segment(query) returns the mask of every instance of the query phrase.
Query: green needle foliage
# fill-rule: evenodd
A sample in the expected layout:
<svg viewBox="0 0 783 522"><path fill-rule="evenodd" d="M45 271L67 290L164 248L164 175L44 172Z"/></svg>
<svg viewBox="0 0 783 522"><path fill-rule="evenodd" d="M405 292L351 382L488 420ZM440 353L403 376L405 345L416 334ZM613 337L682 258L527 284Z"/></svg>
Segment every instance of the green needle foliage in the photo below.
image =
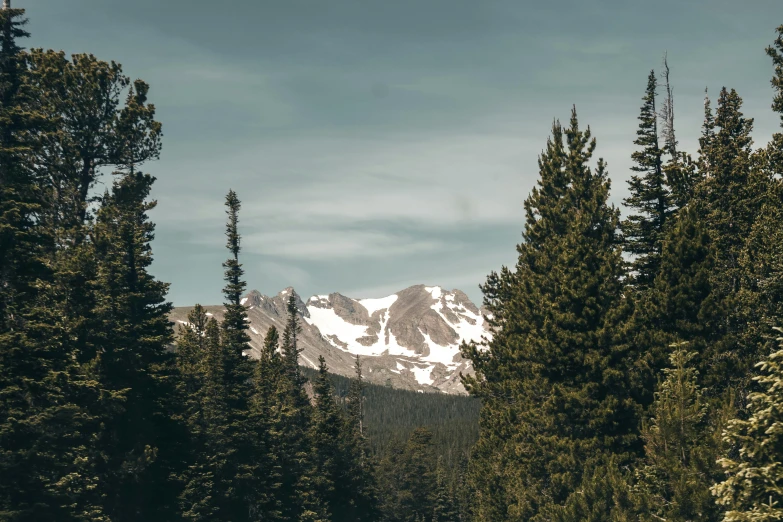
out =
<svg viewBox="0 0 783 522"><path fill-rule="evenodd" d="M725 443L738 448L738 455L719 460L728 475L727 479L714 486L713 491L719 504L726 507L725 522L769 522L783 519L783 412L783 349L771 354L757 365L763 374L754 378L761 390L750 394L747 419L734 419L729 423L724 436Z"/></svg>
<svg viewBox="0 0 783 522"><path fill-rule="evenodd" d="M574 109L569 128L554 124L552 136L539 160L540 181L525 203L527 218L515 273L505 269L499 275L492 273L483 289L496 331L485 352L474 346L464 346L463 353L473 361L478 377L463 379L469 391L482 400L481 434L473 454L469 479L477 493L477 520L545 520L548 506L564 505L582 482L582 472L592 461L616 454L622 460L639 450L635 429L640 409L631 396L629 377L633 353L614 344L627 307L622 295L623 265L617 245L618 210L608 205L609 180L602 159L593 170L588 164L597 145L589 130L580 131Z"/></svg>
<svg viewBox="0 0 783 522"><path fill-rule="evenodd" d="M642 437L645 442L645 458L637 470L636 492L642 508L641 519L646 520L656 520L687 521L692 520L715 521L720 520L720 511L713 500L710 487L720 475L716 460L724 449L720 439L725 411L717 411L718 419L709 419L709 404L698 384L698 372L693 366L692 362L696 354L677 346L670 358L670 367L663 371L664 379L657 390L655 401L648 412L649 420L642 425Z"/></svg>
<svg viewBox="0 0 783 522"><path fill-rule="evenodd" d="M631 155L635 164L632 168L633 174L629 182L630 196L623 201L634 212L621 223L625 251L636 256L631 265L634 281L638 287L645 287L651 284L658 272L665 228L673 211L671 192L664 175L662 157L664 152L659 145L656 104L657 79L653 70L649 74L647 87L639 117L640 123L634 144L641 148Z"/></svg>

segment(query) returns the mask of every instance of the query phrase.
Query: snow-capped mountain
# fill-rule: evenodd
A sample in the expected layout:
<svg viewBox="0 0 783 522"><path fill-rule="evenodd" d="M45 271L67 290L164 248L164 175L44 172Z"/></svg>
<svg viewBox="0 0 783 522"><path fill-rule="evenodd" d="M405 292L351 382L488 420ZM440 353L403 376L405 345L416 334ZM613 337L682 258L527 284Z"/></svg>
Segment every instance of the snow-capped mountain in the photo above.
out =
<svg viewBox="0 0 783 522"><path fill-rule="evenodd" d="M355 354L361 357L364 377L371 382L402 388L429 391L439 390L448 393L464 393L458 373L473 374L470 362L463 359L459 351L460 342L472 340L479 341L490 334L481 310L460 290L447 291L437 286L416 285L383 298L355 299L337 293L313 296L304 303L290 286L272 298L251 290L241 301L248 309L251 344L250 356L257 356L268 328L274 324L281 332L285 325L286 305L289 295L294 294L301 317L303 330L298 339L302 349L301 364L317 368L318 357L322 355L331 371L352 377ZM174 308L171 318L176 324L186 324L189 307ZM224 311L222 306L208 306L206 311L220 320Z"/></svg>

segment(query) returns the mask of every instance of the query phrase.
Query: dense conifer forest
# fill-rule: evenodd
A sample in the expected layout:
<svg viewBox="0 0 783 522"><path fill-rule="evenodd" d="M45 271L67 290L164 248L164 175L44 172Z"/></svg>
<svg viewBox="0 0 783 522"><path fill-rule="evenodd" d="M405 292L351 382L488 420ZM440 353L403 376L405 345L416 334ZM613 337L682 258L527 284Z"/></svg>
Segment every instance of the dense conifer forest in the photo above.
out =
<svg viewBox="0 0 783 522"><path fill-rule="evenodd" d="M364 394L364 418L369 446L377 456L408 440L407 439L416 428L425 427L432 432L432 442L436 457L440 457L447 469L454 470L467 455L478 437L478 421L480 402L472 398L456 395L421 393L366 383ZM347 400L353 380L339 375L329 374L338 401L347 407ZM311 381L318 375L315 370L303 367L303 372Z"/></svg>
<svg viewBox="0 0 783 522"><path fill-rule="evenodd" d="M23 9L0 9L0 522L349 521L428 522L483 521L783 521L783 352L778 326L783 325L783 130L759 148L751 140L754 119L743 114L740 94L722 87L713 105L707 94L698 151L679 150L668 67L639 80L642 103L636 131L627 132L636 148L625 219L609 201L610 179L596 139L573 110L566 126L555 120L538 162L539 180L524 204L526 219L516 265L491 272L482 288L494 335L484 346L463 343L462 354L472 361L477 375L462 378L471 397L419 394L364 384L358 358L354 380L330 375L322 358L318 371L299 366L299 315L292 295L284 330L269 329L259 360L249 359L239 197L232 189L225 198L224 319L219 323L197 304L176 336L169 319L168 285L151 276L155 177L141 169L161 154L163 133L143 80L131 80L119 64L92 56L21 47L27 35ZM772 109L783 119L783 28L766 51L772 62ZM105 192L95 190L102 172L112 172Z"/></svg>

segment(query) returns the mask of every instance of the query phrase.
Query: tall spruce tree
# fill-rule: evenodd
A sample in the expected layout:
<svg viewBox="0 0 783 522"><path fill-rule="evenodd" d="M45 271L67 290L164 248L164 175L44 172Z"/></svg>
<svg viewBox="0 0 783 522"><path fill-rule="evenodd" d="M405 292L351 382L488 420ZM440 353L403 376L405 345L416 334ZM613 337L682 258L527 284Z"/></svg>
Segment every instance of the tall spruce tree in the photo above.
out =
<svg viewBox="0 0 783 522"><path fill-rule="evenodd" d="M346 454L344 475L348 478L348 484L345 486L352 496L351 501L351 509L344 512L345 521L367 521L380 519L378 492L375 477L375 462L370 450L364 424L364 394L365 384L363 380L361 362L357 354L355 361L355 377L351 382L347 397L347 413L342 436L345 440Z"/></svg>
<svg viewBox="0 0 783 522"><path fill-rule="evenodd" d="M622 295L623 265L617 245L618 210L608 205L609 182L603 160L593 169L588 166L596 145L589 131L580 131L574 109L569 128L565 130L567 150L563 143L563 130L557 122L553 127L553 135L539 159L540 181L525 203L527 215L523 244L518 245L519 258L515 272L504 269L499 276L492 273L483 289L496 332L484 351L473 345L463 346L463 353L472 360L478 377L463 379L470 393L482 399L481 432L471 463L471 485L476 490L478 520L545 520L544 507L564 505L582 481L581 471L597 460L616 456L620 464L640 449L635 431L640 409L631 396L629 369L635 354L615 342L627 307Z"/></svg>
<svg viewBox="0 0 783 522"><path fill-rule="evenodd" d="M185 488L180 500L185 518L196 520L217 520L234 521L251 520L258 516L266 494L262 473L257 467L263 440L253 440L258 434L251 409L252 385L252 366L246 355L249 340L246 309L241 302L241 296L246 284L242 278L243 272L239 259L241 248L238 227L238 215L241 205L235 191L229 191L225 201L227 217L226 229L227 245L230 255L224 264L226 285L223 291L226 298L224 316L221 325L212 317L206 323L203 361L198 372L200 380L199 409L189 422L195 445L194 463L184 475Z"/></svg>
<svg viewBox="0 0 783 522"><path fill-rule="evenodd" d="M317 495L321 500L330 520L346 520L344 511L350 512L352 497L350 490L345 491L349 477L345 477L347 450L343 436L345 421L335 399L333 388L323 356L319 356L319 369L313 388L315 399L311 429L312 450L315 463L315 473L313 479Z"/></svg>
<svg viewBox="0 0 783 522"><path fill-rule="evenodd" d="M298 362L301 349L298 344L298 336L302 329L297 306L297 296L293 289L289 289L286 326L283 332L281 347L282 357L282 377L276 391L278 407L276 412L274 429L280 438L281 444L279 451L282 474L281 478L280 495L284 520L301 520L312 521L326 519L326 511L314 482L315 464L312 453L312 444L310 429L313 413L311 404L304 387L306 380L302 373Z"/></svg>
<svg viewBox="0 0 783 522"><path fill-rule="evenodd" d="M177 382L182 401L186 404L185 421L189 423L188 418L197 413L200 409L199 396L203 386L203 366L207 353L206 325L209 318L206 314L206 310L199 304L196 304L187 317L188 322L186 326L180 325L177 342L176 361L178 376Z"/></svg>
<svg viewBox="0 0 783 522"><path fill-rule="evenodd" d="M640 122L634 144L641 148L631 154L635 164L632 169L635 173L629 181L630 195L623 202L633 213L621 223L624 239L625 251L635 256L631 266L634 281L637 287L645 288L651 284L659 270L663 235L672 211L671 191L664 176L662 158L664 151L659 145L656 105L657 80L654 71L650 71L647 87L639 117ZM672 126L665 145L673 151L675 146ZM667 106L667 117L671 108Z"/></svg>
<svg viewBox="0 0 783 522"><path fill-rule="evenodd" d="M402 494L400 500L401 520L412 522L417 519L428 520L433 516L434 508L436 481L436 461L432 447L432 432L426 428L416 428L410 436L404 448L402 466L403 481L399 486Z"/></svg>
<svg viewBox="0 0 783 522"><path fill-rule="evenodd" d="M252 437L255 442L253 449L254 470L254 487L257 495L254 504L254 515L270 521L283 520L283 496L280 491L283 472L280 458L283 445L280 432L276 430L276 417L280 408L278 392L284 378L283 363L279 351L279 336L276 326L271 326L267 332L259 359L254 368L252 380L252 392L250 404L250 422Z"/></svg>
<svg viewBox="0 0 783 522"><path fill-rule="evenodd" d="M223 415L226 422L223 442L228 459L224 485L226 489L222 511L226 520L246 520L252 516L255 504L254 481L254 463L245 460L245 455L251 455L254 447L248 419L249 409L251 366L247 356L249 349L248 323L246 309L240 300L247 285L242 278L244 272L238 258L241 248L238 227L238 215L241 204L235 192L231 189L225 199L227 219L226 226L227 248L231 256L223 263L226 284L223 290L226 300L224 304L226 310L221 325L221 354L223 405L226 409Z"/></svg>
<svg viewBox="0 0 783 522"><path fill-rule="evenodd" d="M147 271L152 261L151 245L154 227L146 215L157 203L147 200L155 177L130 170L114 183L111 194L105 195L91 236L97 268L95 279L97 289L94 312L97 329L93 334L96 356L88 372L99 384L110 402L117 401L104 414L101 447L106 460L101 479L101 489L106 496L106 511L115 521L172 518L176 505L172 502L177 493L169 487L168 478L175 465L167 459L173 455L177 428L169 419L165 400L172 395L170 373L174 363L166 348L173 336L168 316L172 305L164 300L169 284L157 280Z"/></svg>
<svg viewBox="0 0 783 522"><path fill-rule="evenodd" d="M250 367L246 358L249 340L246 307L240 302L247 283L242 279L244 272L238 258L241 249L238 228L238 214L241 204L236 194L232 189L226 197L226 205L227 221L226 225L227 247L230 253L229 259L223 263L226 285L223 290L226 300L225 305L226 311L221 323L224 348L224 370L228 386L232 409L246 409L247 395L247 384L250 374Z"/></svg>
<svg viewBox="0 0 783 522"><path fill-rule="evenodd" d="M205 321L203 332L198 332L201 342L196 344L187 332L178 342L178 355L184 358L196 346L203 349L199 366L195 368L196 374L191 383L197 386L195 396L191 398L190 408L185 409L189 414L186 418L189 440L188 466L180 478L183 488L179 498L181 516L186 520L200 522L229 519L230 515L221 511L226 493L225 478L231 451L226 442L226 412L222 362L223 358L219 324L213 316ZM200 324L201 309L196 308L193 312L195 322L191 321L192 326ZM183 347L186 354L179 355Z"/></svg>

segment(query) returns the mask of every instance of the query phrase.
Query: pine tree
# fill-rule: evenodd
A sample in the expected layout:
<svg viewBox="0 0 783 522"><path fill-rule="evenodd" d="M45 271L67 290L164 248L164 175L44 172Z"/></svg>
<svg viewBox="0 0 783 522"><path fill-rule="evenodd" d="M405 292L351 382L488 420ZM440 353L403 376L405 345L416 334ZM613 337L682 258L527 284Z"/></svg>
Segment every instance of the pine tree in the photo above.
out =
<svg viewBox="0 0 783 522"><path fill-rule="evenodd" d="M344 475L348 478L346 487L351 497L351 510L343 513L343 520L350 521L367 521L380 519L378 492L375 477L375 464L370 452L364 424L364 394L365 384L363 380L360 360L357 354L355 361L355 377L351 382L347 397L347 413L342 435L345 441L346 454Z"/></svg>
<svg viewBox="0 0 783 522"><path fill-rule="evenodd" d="M665 97L658 114L661 120L661 136L663 137L664 145L662 149L664 153L672 157L677 157L677 148L678 142L675 135L674 118L674 101L673 90L670 83L670 69L668 63L667 53L664 53L662 78L664 79L664 86L666 93Z"/></svg>
<svg viewBox="0 0 783 522"><path fill-rule="evenodd" d="M594 171L587 164L596 148L589 131L579 131L575 110L566 133L568 150L562 145L563 130L555 123L552 136L539 160L541 180L525 203L527 218L515 274L504 268L500 276L492 273L483 289L496 331L485 352L474 346L463 346L463 352L473 363L478 377L463 379L469 392L482 399L481 434L472 456L471 485L477 492L477 517L481 520L538 520L544 506L565 504L581 482L581 472L593 460L617 454L620 463L639 450L635 432L639 410L630 393L630 367L634 353L614 343L627 313L622 294L622 261L615 243L619 212L607 204L609 185L604 162L600 159Z"/></svg>
<svg viewBox="0 0 783 522"><path fill-rule="evenodd" d="M768 46L766 50L767 55L771 58L773 63L774 73L771 83L775 93L773 100L772 107L773 111L778 113L781 123L781 127L783 127L783 24L776 29L777 36L772 45ZM768 148L771 166L773 171L777 174L783 174L783 132L778 132L773 134L773 138Z"/></svg>
<svg viewBox="0 0 783 522"><path fill-rule="evenodd" d="M456 502L451 488L448 482L445 468L444 468L442 456L440 456L436 465L435 478L435 489L433 503L433 509L432 522L458 522L458 517L456 507Z"/></svg>
<svg viewBox="0 0 783 522"><path fill-rule="evenodd" d="M91 235L97 266L95 279L98 289L94 311L97 327L92 336L97 356L90 366L90 375L97 381L108 398L118 403L106 411L103 421L105 427L101 434L101 446L106 458L101 487L106 495L106 509L114 521L171 517L175 506L167 478L174 464L168 461L174 442L167 437L178 429L169 420L164 402L173 392L169 383L173 360L165 348L172 340L171 324L167 319L173 305L165 301L168 284L157 281L148 271L152 258L150 243L154 236L154 227L146 214L156 203L147 201L154 178L147 174L130 171L114 183L111 194L105 196Z"/></svg>
<svg viewBox="0 0 783 522"><path fill-rule="evenodd" d="M699 141L698 162L699 168L702 173L703 178L709 170L710 166L710 162L711 148L713 143L715 132L715 121L711 107L711 103L708 94L708 89L705 87L704 108L704 115L701 134Z"/></svg>
<svg viewBox="0 0 783 522"><path fill-rule="evenodd" d="M744 117L741 111L742 100L735 91L722 88L713 124L710 120L709 112L705 112L705 131L702 140L702 167L705 171L705 178L696 191L695 201L709 230L716 251L716 269L713 274L712 284L727 313L716 322L721 339L710 344L711 370L704 374L706 384L721 390L737 385L742 390L738 398L742 403L753 361L757 360L762 331L759 327L757 279L751 275L753 267L743 266L743 250L756 222L763 211L766 199L770 194L770 174L759 167L761 159L753 153L751 135L753 120Z"/></svg>
<svg viewBox="0 0 783 522"><path fill-rule="evenodd" d="M249 408L251 367L245 352L249 350L247 312L240 299L247 285L242 278L244 272L239 262L240 244L240 235L238 231L238 214L241 204L235 192L231 189L225 199L227 219L226 227L227 247L231 256L223 263L226 285L223 290L226 301L224 305L226 310L221 325L221 383L219 389L223 395L220 405L226 409L220 414L225 421L224 429L219 440L227 457L225 475L221 477L224 494L221 516L231 520L244 520L250 518L255 503L254 482L253 477L258 476L254 469L254 462L245 460L247 455L252 455L255 446L252 440L249 419Z"/></svg>
<svg viewBox="0 0 783 522"><path fill-rule="evenodd" d="M649 286L655 277L659 268L661 249L664 231L672 211L671 192L666 183L662 165L662 156L664 152L659 145L656 106L655 102L657 83L654 71L651 70L639 118L640 122L635 144L642 148L631 155L636 165L631 168L636 173L629 179L630 195L623 203L635 212L622 222L625 251L636 256L631 266L636 286L643 288ZM668 146L674 148L673 128Z"/></svg>
<svg viewBox="0 0 783 522"><path fill-rule="evenodd" d="M655 401L649 412L649 421L643 425L642 436L645 442L645 458L642 465L637 469L637 496L642 502L642 520L666 520L686 522L692 520L715 521L720 520L720 511L714 503L710 490L718 476L716 460L723 451L720 439L726 409L710 410L708 401L698 383L698 372L691 363L697 355L678 346L670 356L671 366L663 371L665 377L658 390Z"/></svg>
<svg viewBox="0 0 783 522"><path fill-rule="evenodd" d="M84 390L73 383L75 368L72 358L58 338L58 318L47 299L55 276L48 262L54 249L52 230L42 225L40 217L45 211L51 188L35 169L31 158L39 149L38 136L51 130L45 117L35 104L41 93L32 85L26 56L17 41L30 35L23 29L26 22L23 10L4 7L0 12L0 253L0 429L0 519L18 521L55 520L102 520L103 514L94 495L94 461L89 460L85 447L89 440L83 435L92 420L73 400Z"/></svg>
<svg viewBox="0 0 783 522"><path fill-rule="evenodd" d="M708 162L707 173L700 199L707 213L705 217L711 228L716 242L716 248L720 252L725 269L730 271L738 266L739 250L753 223L755 214L758 210L759 188L756 183L764 184L763 179L756 179L755 173L751 172L751 155L753 119L744 117L741 111L742 100L734 90L729 91L724 87L720 93L714 125L716 130L707 143L706 154ZM732 281L732 286L736 291L739 281Z"/></svg>
<svg viewBox="0 0 783 522"><path fill-rule="evenodd" d="M410 436L405 446L402 459L402 482L399 486L401 495L400 504L400 520L407 522L412 522L419 517L425 521L430 519L434 511L434 506L436 482L435 469L436 464L432 447L432 432L426 428L417 428Z"/></svg>
<svg viewBox="0 0 783 522"><path fill-rule="evenodd" d="M297 339L301 329L296 302L296 296L292 290L287 303L287 319L282 338L282 378L276 391L278 407L273 428L280 438L281 444L279 451L282 474L281 480L280 495L284 520L305 520L312 521L324 519L326 515L322 500L318 495L317 487L314 483L314 464L311 449L310 427L312 420L312 407L304 388L306 380L302 374L298 362L301 351Z"/></svg>
<svg viewBox="0 0 783 522"><path fill-rule="evenodd" d="M82 242L88 233L81 226L92 219L88 207L94 200L89 193L97 182L103 168L113 167L126 171L130 165L138 167L145 162L159 157L161 149L162 125L154 119L155 107L147 102L148 85L139 79L133 82L123 72L120 63L102 61L89 54L74 54L69 61L62 51L35 49L30 52L31 81L40 93L38 106L58 130L42 136L43 143L36 155L36 163L44 167L42 174L48 177L54 190L53 199L56 203L46 218L61 231L59 241ZM123 105L123 93L128 90Z"/></svg>
<svg viewBox="0 0 783 522"><path fill-rule="evenodd" d="M283 499L280 491L283 472L280 457L283 445L280 434L276 429L276 416L280 408L277 393L284 377L282 360L278 351L279 343L279 335L275 326L271 326L267 332L259 359L254 368L252 383L252 392L250 404L250 421L252 437L255 442L253 450L255 491L257 495L254 504L254 516L263 516L266 521L282 520Z"/></svg>
<svg viewBox="0 0 783 522"><path fill-rule="evenodd" d="M714 248L706 227L694 205L690 205L677 213L664 240L659 272L652 286L643 295L639 296L633 315L626 328L629 341L639 354L633 375L640 379L633 384L637 400L645 406L651 404L653 399L652 393L660 372L668 363L670 352L669 346L675 343L688 342L691 350L699 354L697 366L705 371L711 362L708 355L710 344L720 339L717 322L723 311L721 300L716 296L711 279L715 264Z"/></svg>
<svg viewBox="0 0 783 522"><path fill-rule="evenodd" d="M184 519L195 522L204 522L216 520L226 520L230 515L223 515L222 507L226 490L224 482L230 450L226 446L225 437L226 415L225 394L223 390L222 346L220 336L220 326L213 316L205 321L201 345L203 351L201 364L196 369L198 391L192 399L194 409L187 419L190 450L188 468L182 474L183 491L179 496L180 510ZM195 309L192 324L199 324L199 311ZM190 342L188 338L181 338L180 343ZM185 346L186 354L190 349Z"/></svg>
<svg viewBox="0 0 783 522"><path fill-rule="evenodd" d="M542 514L550 522L634 522L638 520L634 513L630 487L615 457L609 457L592 463L582 474L582 481L578 489L578 493L569 497L564 505L546 505Z"/></svg>
<svg viewBox="0 0 783 522"><path fill-rule="evenodd" d="M199 396L203 386L203 362L207 354L206 328L208 317L205 310L200 304L196 304L187 317L188 323L185 327L180 324L176 354L176 364L178 372L178 378L177 382L182 399L188 406L186 416L194 415L200 409L199 402Z"/></svg>
<svg viewBox="0 0 783 522"><path fill-rule="evenodd" d="M224 367L232 409L246 409L247 393L247 381L250 375L250 366L247 362L246 353L250 339L247 333L248 327L246 309L240 301L247 284L242 278L244 272L238 258L240 250L240 236L238 230L238 214L241 204L235 192L230 190L226 198L226 212L228 217L226 227L227 247L231 255L224 264L226 285L223 291L226 298L225 306L226 310L221 324L224 347Z"/></svg>
<svg viewBox="0 0 783 522"><path fill-rule="evenodd" d="M194 463L184 477L185 489L180 499L184 517L195 520L251 520L268 499L262 470L257 467L266 450L263 438L254 441L260 427L251 408L252 396L252 367L245 354L248 349L247 316L240 299L246 283L242 280L243 271L239 262L240 236L238 229L238 215L240 203L235 193L231 190L226 198L227 217L226 234L230 257L224 264L226 285L223 292L226 297L224 318L220 326L214 318L207 320L204 332L204 358L198 373L201 381L198 412L189 423L196 440Z"/></svg>
<svg viewBox="0 0 783 522"><path fill-rule="evenodd" d="M361 361L357 354L354 365L355 377L350 386L347 398L347 408L349 425L353 433L355 439L362 442L365 440L364 429L364 394L365 384L363 380ZM366 455L362 454L362 460Z"/></svg>
<svg viewBox="0 0 783 522"><path fill-rule="evenodd" d="M726 480L716 485L713 490L719 504L726 507L725 522L754 521L773 521L783 519L783 496L780 486L783 481L783 432L780 428L783 423L783 404L781 390L783 386L783 350L777 350L757 365L763 374L754 378L761 390L750 394L747 419L738 418L731 421L725 431L724 440L727 445L738 447L739 451L736 457L720 459L720 463L728 475Z"/></svg>
<svg viewBox="0 0 783 522"><path fill-rule="evenodd" d="M335 399L332 385L328 375L324 357L319 355L319 364L318 375L313 387L315 400L311 430L315 467L313 478L317 496L323 503L329 519L338 520L346 520L344 511L350 512L350 502L353 496L350 490L344 491L348 477L343 476L346 466L347 449L344 445L343 432L345 421Z"/></svg>

